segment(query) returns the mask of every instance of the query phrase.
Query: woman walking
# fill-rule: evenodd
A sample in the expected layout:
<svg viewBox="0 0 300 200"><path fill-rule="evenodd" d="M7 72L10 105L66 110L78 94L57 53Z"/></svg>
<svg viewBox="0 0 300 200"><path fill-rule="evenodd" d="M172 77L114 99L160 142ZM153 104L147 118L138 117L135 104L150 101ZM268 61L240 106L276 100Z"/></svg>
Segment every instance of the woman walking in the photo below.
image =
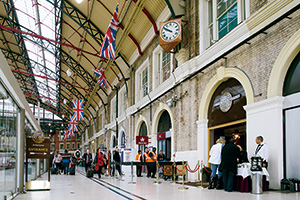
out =
<svg viewBox="0 0 300 200"><path fill-rule="evenodd" d="M94 159L95 166L94 169L97 174L98 174L100 180L101 177L101 174L102 168L104 165L104 155L101 151L101 148L98 148Z"/></svg>

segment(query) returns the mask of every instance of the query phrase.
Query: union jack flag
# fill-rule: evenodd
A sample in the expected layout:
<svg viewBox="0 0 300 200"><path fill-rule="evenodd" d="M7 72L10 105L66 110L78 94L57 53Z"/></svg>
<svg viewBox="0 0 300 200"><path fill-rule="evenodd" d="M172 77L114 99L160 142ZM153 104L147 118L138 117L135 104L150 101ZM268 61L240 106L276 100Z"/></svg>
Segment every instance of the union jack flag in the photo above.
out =
<svg viewBox="0 0 300 200"><path fill-rule="evenodd" d="M108 29L104 38L103 41L100 51L100 57L115 59L115 43L117 30L118 14L118 8L119 4L117 4L117 6L112 18L108 27Z"/></svg>
<svg viewBox="0 0 300 200"><path fill-rule="evenodd" d="M85 120L84 119L84 113L83 115L84 107L84 100L81 100L73 99L73 114L74 120L79 121Z"/></svg>
<svg viewBox="0 0 300 200"><path fill-rule="evenodd" d="M69 134L68 131L65 130L64 133L64 139L68 139L69 138Z"/></svg>
<svg viewBox="0 0 300 200"><path fill-rule="evenodd" d="M78 123L76 119L75 121L75 115L71 116L70 115L69 129L68 128L69 135L74 136L74 133L77 132L78 132Z"/></svg>
<svg viewBox="0 0 300 200"><path fill-rule="evenodd" d="M93 71L96 75L98 78L97 84L99 84L99 85L104 87L108 89L108 83L106 78L104 74L105 69L103 68L99 68L101 69L93 69Z"/></svg>

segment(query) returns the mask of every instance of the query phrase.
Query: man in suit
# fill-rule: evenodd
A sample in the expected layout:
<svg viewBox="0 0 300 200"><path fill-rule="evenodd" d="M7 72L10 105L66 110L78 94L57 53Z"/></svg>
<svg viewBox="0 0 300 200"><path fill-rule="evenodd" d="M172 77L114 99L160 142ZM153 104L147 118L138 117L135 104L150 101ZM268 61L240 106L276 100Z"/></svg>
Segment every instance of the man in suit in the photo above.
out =
<svg viewBox="0 0 300 200"><path fill-rule="evenodd" d="M223 184L224 190L228 192L232 192L233 188L233 185L234 177L237 173L237 169L238 159L240 159L240 150L236 145L236 140L233 138L232 138L229 143L230 144L227 144L223 147L221 155L222 157L220 167L219 169L222 173L223 180Z"/></svg>
<svg viewBox="0 0 300 200"><path fill-rule="evenodd" d="M85 166L85 170L87 173L87 169L91 166L92 160L92 155L88 149L87 152L83 155L82 159L84 160Z"/></svg>
<svg viewBox="0 0 300 200"><path fill-rule="evenodd" d="M263 160L263 167L267 168L268 167L269 151L268 146L263 142L264 140L262 136L257 136L256 139L257 146L255 150L254 155L257 156L261 157Z"/></svg>

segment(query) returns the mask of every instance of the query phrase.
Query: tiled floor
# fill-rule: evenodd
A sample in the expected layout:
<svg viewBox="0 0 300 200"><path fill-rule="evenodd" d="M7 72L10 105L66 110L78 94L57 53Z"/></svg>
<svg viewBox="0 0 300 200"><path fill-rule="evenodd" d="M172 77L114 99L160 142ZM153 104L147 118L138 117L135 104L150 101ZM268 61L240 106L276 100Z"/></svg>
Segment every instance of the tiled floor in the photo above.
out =
<svg viewBox="0 0 300 200"><path fill-rule="evenodd" d="M193 187L189 187L189 189L184 191L178 189L179 185L178 184L174 185L167 181L161 180L162 183L158 185L153 184L154 179L148 179L145 177L138 178L134 177L135 184L129 184L131 177L126 174L122 181L109 177L103 177L100 182L96 179L89 179L77 171L75 176L57 175L51 175L51 191L43 191L29 192L17 196L17 200L64 200L85 200L102 199L104 198L109 200L124 199L149 199L153 200L162 199L167 200L180 199L215 200L221 199L238 200L275 200L280 199L291 200L300 199L300 193L295 193L285 194L278 192L266 192L261 195L255 195L248 193L242 193L236 192L228 193L223 191L200 189Z"/></svg>

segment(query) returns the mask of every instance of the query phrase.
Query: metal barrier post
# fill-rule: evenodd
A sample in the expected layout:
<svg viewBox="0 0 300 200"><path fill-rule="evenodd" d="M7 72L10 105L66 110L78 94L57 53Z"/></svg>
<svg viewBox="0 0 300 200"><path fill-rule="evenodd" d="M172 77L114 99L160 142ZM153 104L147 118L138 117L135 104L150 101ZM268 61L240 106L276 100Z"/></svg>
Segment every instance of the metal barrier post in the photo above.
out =
<svg viewBox="0 0 300 200"><path fill-rule="evenodd" d="M203 186L203 177L202 173L203 169L203 160L201 160L200 174L201 176L201 186L197 186L199 187L197 188L204 189Z"/></svg>
<svg viewBox="0 0 300 200"><path fill-rule="evenodd" d="M158 173L158 167L159 169L158 165L158 161L156 161L156 182L155 180L154 184L161 184L161 183L158 179L159 174Z"/></svg>
<svg viewBox="0 0 300 200"><path fill-rule="evenodd" d="M136 184L136 182L133 182L133 161L131 161L131 182L127 182L130 184Z"/></svg>
<svg viewBox="0 0 300 200"><path fill-rule="evenodd" d="M122 179L122 173L123 175L122 169L122 165L120 161L120 181L126 181Z"/></svg>
<svg viewBox="0 0 300 200"><path fill-rule="evenodd" d="M200 173L201 167L199 167L198 172L198 178L197 182L200 182ZM200 164L198 159L197 165L199 166Z"/></svg>
<svg viewBox="0 0 300 200"><path fill-rule="evenodd" d="M176 165L175 161L174 161L172 169L173 177L173 181L170 183L175 184L176 184L176 175L175 177L176 169Z"/></svg>
<svg viewBox="0 0 300 200"><path fill-rule="evenodd" d="M187 190L188 188L189 187L185 187L184 184L185 170L184 171L185 165L183 160L182 162L183 170L182 168L183 172L182 186L180 187L178 187L178 189L183 190Z"/></svg>

